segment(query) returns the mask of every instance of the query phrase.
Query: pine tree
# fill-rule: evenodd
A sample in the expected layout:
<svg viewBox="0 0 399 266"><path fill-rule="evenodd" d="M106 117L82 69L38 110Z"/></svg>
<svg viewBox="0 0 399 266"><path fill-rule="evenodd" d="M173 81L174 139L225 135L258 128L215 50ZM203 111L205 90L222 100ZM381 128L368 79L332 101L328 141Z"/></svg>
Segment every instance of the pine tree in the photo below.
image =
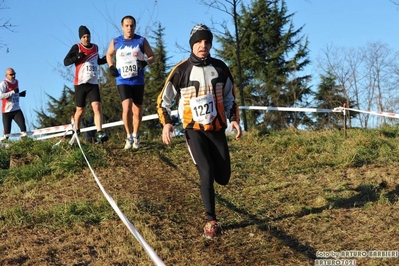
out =
<svg viewBox="0 0 399 266"><path fill-rule="evenodd" d="M145 78L146 78L145 86L144 101L144 115L149 115L157 113L157 109L156 104L157 98L162 88L167 77L167 69L169 68L166 63L168 59L163 38L164 34L164 29L159 22L157 31L152 31L155 36L151 37L155 40L155 46L153 49L156 59L148 68ZM161 128L158 119L153 119L142 123L142 130L147 134L150 139L160 134Z"/></svg>
<svg viewBox="0 0 399 266"><path fill-rule="evenodd" d="M254 105L284 107L303 107L307 105L311 91L308 83L310 79L309 75L298 75L310 62L308 58L308 41L301 35L302 27L295 30L292 21L293 14L287 14L287 8L284 0L255 0L248 6L242 6L238 24L240 45L243 83L245 87L244 92L246 105ZM257 111L248 116L248 123L270 129L280 129L290 126L297 127L302 124L307 123L311 120L304 112L269 112ZM225 36L218 38L222 48L216 51L230 66L234 75L238 75L237 62L232 35L226 30Z"/></svg>
<svg viewBox="0 0 399 266"><path fill-rule="evenodd" d="M317 102L317 108L330 109L340 106L346 101L344 96L340 95L340 88L336 84L336 79L332 73L326 73L326 75L320 75L321 82L318 86L318 90L315 94L315 99ZM326 113L315 113L316 119L316 125L317 129L328 128L336 128L341 121L336 114Z"/></svg>
<svg viewBox="0 0 399 266"><path fill-rule="evenodd" d="M346 97L344 96L342 87L336 85L336 77L330 72L328 72L324 75L320 75L321 82L318 86L318 90L315 94L315 100L317 103L317 108L324 109L332 109L336 107L342 106L343 103L346 103ZM315 125L317 129L323 129L340 128L343 124L342 117L342 113L315 113L316 121ZM355 103L351 103L352 106Z"/></svg>
<svg viewBox="0 0 399 266"><path fill-rule="evenodd" d="M34 110L37 116L37 125L34 126L37 128L43 128L47 127L63 125L71 123L71 116L73 116L75 112L74 95L74 91L68 87L64 85L60 98L58 100L48 94L45 94L49 97L49 101L47 103L47 108L45 111L43 108L39 111L40 110Z"/></svg>

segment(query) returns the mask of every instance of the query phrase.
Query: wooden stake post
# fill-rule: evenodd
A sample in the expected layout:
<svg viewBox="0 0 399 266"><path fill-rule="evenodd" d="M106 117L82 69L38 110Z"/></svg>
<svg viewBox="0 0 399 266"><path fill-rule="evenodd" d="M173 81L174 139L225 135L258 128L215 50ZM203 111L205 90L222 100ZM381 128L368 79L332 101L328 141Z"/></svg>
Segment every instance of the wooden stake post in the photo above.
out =
<svg viewBox="0 0 399 266"><path fill-rule="evenodd" d="M345 109L343 113L344 117L344 121L343 125L344 129L344 136L347 137L347 126L346 128L347 120L347 112ZM343 107L346 108L346 103L345 104L344 102Z"/></svg>

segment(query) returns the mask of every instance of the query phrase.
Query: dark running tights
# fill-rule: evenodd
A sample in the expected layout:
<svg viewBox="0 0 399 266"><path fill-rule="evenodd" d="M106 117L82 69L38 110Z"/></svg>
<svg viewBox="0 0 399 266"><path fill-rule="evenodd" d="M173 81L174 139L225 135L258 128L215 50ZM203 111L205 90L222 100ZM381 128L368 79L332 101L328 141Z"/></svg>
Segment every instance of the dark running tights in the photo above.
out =
<svg viewBox="0 0 399 266"><path fill-rule="evenodd" d="M227 185L230 179L231 171L230 158L225 131L217 132L207 132L192 130L186 130L185 134L188 147L198 171L200 178L200 190L208 221L216 220L215 205L215 198L214 181L221 185Z"/></svg>
<svg viewBox="0 0 399 266"><path fill-rule="evenodd" d="M14 120L19 127L21 132L26 132L26 128L25 119L23 114L21 110L18 110L16 111L5 113L2 114L2 118L4 130L4 134L10 134L11 132L11 128L12 120Z"/></svg>

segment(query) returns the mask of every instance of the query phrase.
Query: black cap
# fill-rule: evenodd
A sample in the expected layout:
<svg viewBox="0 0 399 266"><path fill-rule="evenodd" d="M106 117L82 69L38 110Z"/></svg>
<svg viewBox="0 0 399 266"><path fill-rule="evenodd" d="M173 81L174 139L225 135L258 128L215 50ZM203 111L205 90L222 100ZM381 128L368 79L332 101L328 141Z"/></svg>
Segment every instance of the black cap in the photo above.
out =
<svg viewBox="0 0 399 266"><path fill-rule="evenodd" d="M90 33L89 29L85 26L81 25L79 28L79 38L82 38L83 35L88 34L90 35Z"/></svg>
<svg viewBox="0 0 399 266"><path fill-rule="evenodd" d="M189 41L191 50L192 49L193 45L197 42L204 39L208 41L212 44L213 39L213 35L209 28L205 25L203 24L199 24L195 26L194 27L190 33L190 37Z"/></svg>

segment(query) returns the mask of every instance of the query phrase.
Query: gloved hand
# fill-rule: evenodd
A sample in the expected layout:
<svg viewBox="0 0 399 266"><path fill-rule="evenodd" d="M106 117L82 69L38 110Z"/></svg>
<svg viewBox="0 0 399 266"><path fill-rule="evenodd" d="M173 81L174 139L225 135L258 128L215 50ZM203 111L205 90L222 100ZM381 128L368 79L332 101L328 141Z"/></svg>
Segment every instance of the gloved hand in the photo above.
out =
<svg viewBox="0 0 399 266"><path fill-rule="evenodd" d="M26 90L19 93L20 98L21 97L25 97L26 95Z"/></svg>
<svg viewBox="0 0 399 266"><path fill-rule="evenodd" d="M99 65L102 65L107 63L106 58L106 56L104 56L101 58L99 57L97 61Z"/></svg>
<svg viewBox="0 0 399 266"><path fill-rule="evenodd" d="M148 62L143 60L137 60L137 65L139 69L144 69L148 64Z"/></svg>
<svg viewBox="0 0 399 266"><path fill-rule="evenodd" d="M78 60L84 58L86 55L82 52L78 53L77 54L77 58Z"/></svg>
<svg viewBox="0 0 399 266"><path fill-rule="evenodd" d="M109 71L112 76L114 77L118 77L119 75L119 73L117 69L114 65L113 65L109 67Z"/></svg>
<svg viewBox="0 0 399 266"><path fill-rule="evenodd" d="M19 88L15 88L14 91L14 93L19 93Z"/></svg>

